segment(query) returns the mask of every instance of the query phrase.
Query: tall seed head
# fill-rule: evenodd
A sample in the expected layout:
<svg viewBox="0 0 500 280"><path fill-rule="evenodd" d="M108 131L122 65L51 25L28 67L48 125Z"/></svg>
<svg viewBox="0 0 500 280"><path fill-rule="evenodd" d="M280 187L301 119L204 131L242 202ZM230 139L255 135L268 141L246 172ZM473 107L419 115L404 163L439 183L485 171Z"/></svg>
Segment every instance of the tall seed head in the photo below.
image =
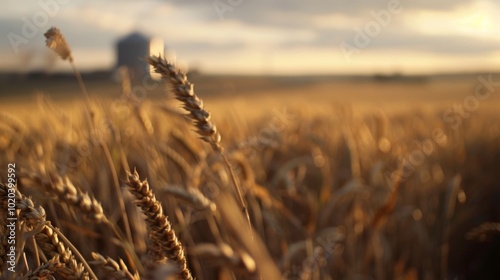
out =
<svg viewBox="0 0 500 280"><path fill-rule="evenodd" d="M46 46L51 49L55 51L63 60L69 60L70 62L73 61L70 48L66 41L64 36L62 34L58 28L54 27L51 27L44 35L46 38Z"/></svg>
<svg viewBox="0 0 500 280"><path fill-rule="evenodd" d="M159 56L152 56L147 59L148 63L155 68L155 72L161 74L163 79L172 83L174 87L174 91L176 98L183 103L183 108L191 114L187 115L192 119L197 130L196 130L202 140L210 144L215 151L221 152L223 149L221 145L221 136L216 127L211 120L211 115L204 107L203 102L194 92L194 87L192 83L187 80L186 74L179 70L175 69L174 65L167 61L166 59Z"/></svg>

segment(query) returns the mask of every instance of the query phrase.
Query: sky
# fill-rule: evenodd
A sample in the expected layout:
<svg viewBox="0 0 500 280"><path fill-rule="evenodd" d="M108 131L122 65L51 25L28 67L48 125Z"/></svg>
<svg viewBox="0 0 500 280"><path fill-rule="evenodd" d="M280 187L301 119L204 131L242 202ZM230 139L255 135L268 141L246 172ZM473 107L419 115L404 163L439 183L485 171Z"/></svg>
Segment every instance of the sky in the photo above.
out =
<svg viewBox="0 0 500 280"><path fill-rule="evenodd" d="M390 73L427 74L447 72L500 71L500 1L496 0L312 0L149 0L143 1L125 0L34 0L3 0L0 12L0 71L26 71L41 69L52 71L69 70L69 65L58 59L45 47L43 33L52 26L60 28L72 49L76 64L81 70L111 69L116 63L115 45L117 40L135 31L164 39L167 57L186 67L208 73L218 73L270 75L357 74Z"/></svg>

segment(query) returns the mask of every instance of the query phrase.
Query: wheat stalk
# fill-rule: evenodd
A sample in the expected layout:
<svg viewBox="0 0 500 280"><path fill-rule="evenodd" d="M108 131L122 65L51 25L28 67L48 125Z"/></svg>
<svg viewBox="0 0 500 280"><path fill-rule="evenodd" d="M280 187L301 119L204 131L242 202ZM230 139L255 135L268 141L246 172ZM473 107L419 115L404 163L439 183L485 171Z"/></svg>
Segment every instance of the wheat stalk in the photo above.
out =
<svg viewBox="0 0 500 280"><path fill-rule="evenodd" d="M151 56L147 58L148 63L155 68L155 72L160 74L165 80L173 83L175 95L177 99L183 103L183 108L189 112L189 116L193 121L197 132L202 140L210 144L214 150L221 155L230 173L231 179L237 194L238 202L247 220L249 230L253 238L252 227L247 207L232 167L224 153L224 150L221 144L221 136L216 127L211 120L211 115L204 107L203 102L194 92L194 85L188 81L186 74L180 70L176 70L175 66L160 56Z"/></svg>
<svg viewBox="0 0 500 280"><path fill-rule="evenodd" d="M500 223L488 222L486 222L474 228L467 232L466 237L469 240L480 241L484 241L488 237L490 237L494 235L499 235L500 233Z"/></svg>
<svg viewBox="0 0 500 280"><path fill-rule="evenodd" d="M92 127L92 131L97 131L95 123L95 114L92 108L88 92L84 83L80 72L77 68L71 55L71 50L64 37L58 28L52 27L44 35L46 38L46 45L57 53L63 60L67 60L69 61L77 80L84 98L89 117L89 122ZM113 179L113 184L117 198L118 205L120 209L128 242L132 242L132 238L129 221L126 213L124 201L120 189L118 177L116 169L112 159L111 154L106 144L101 139L101 137L96 137L99 145L103 152Z"/></svg>
<svg viewBox="0 0 500 280"><path fill-rule="evenodd" d="M28 271L22 278L19 279L24 280L33 280L50 279L54 279L53 275L59 272L64 268L64 264L60 262L60 257L59 255L55 255L54 257L47 262L39 266L39 267L32 271Z"/></svg>
<svg viewBox="0 0 500 280"><path fill-rule="evenodd" d="M165 186L161 188L160 187L159 191L170 194L177 198L182 200L188 203L194 207L199 210L208 210L212 212L216 212L216 207L215 203L206 197L199 189L193 188L184 189L180 187L170 186Z"/></svg>
<svg viewBox="0 0 500 280"><path fill-rule="evenodd" d="M127 183L130 192L136 197L136 205L141 208L142 212L146 215L146 222L148 226L149 240L148 248L150 257L154 262L159 263L164 262L164 258L175 263L179 268L178 276L184 279L193 279L190 272L187 267L187 263L182 245L179 240L168 219L164 214L162 205L157 200L147 181L140 181L138 173L134 171L134 175L129 173Z"/></svg>
<svg viewBox="0 0 500 280"><path fill-rule="evenodd" d="M96 280L97 278L78 251L64 235L57 229L51 226L50 222L45 220L45 210L41 206L35 208L33 201L22 194L16 189L15 193L16 209L20 209L19 219L27 225L28 230L34 232L35 239L41 250L50 258L59 257L64 265L61 269L58 269L57 273L66 279L81 279L86 280L91 278ZM3 205L7 202L6 198L8 193L8 187L4 184L0 184L0 197L2 197ZM76 257L83 262L77 261Z"/></svg>
<svg viewBox="0 0 500 280"><path fill-rule="evenodd" d="M224 149L221 145L221 136L216 127L211 121L211 114L204 108L203 101L198 96L194 94L194 85L188 81L186 74L181 71L176 69L174 65L170 63L165 59L159 56L152 56L146 59L155 69L156 73L161 74L164 79L173 82L176 99L182 102L184 106L183 108L189 112L189 117L193 120L201 139L211 145L213 149L220 152Z"/></svg>
<svg viewBox="0 0 500 280"><path fill-rule="evenodd" d="M105 273L107 277L118 280L140 280L140 277L136 274L132 274L128 269L125 263L120 258L120 263L116 262L112 258L108 257L106 258L99 253L93 252L91 257L95 260L88 263L93 264L101 268Z"/></svg>
<svg viewBox="0 0 500 280"><path fill-rule="evenodd" d="M47 193L55 195L59 201L79 210L87 218L97 223L105 223L107 220L100 202L92 196L87 193L84 193L81 189L77 187L67 178L62 178L54 174L51 175L49 180L44 179L36 173L29 173L26 178L35 182L44 189Z"/></svg>
<svg viewBox="0 0 500 280"><path fill-rule="evenodd" d="M48 221L42 228L40 233L35 235L35 239L42 250L48 257L60 256L61 260L66 266L57 273L68 279L89 279L88 273L85 269L85 265L77 261L73 253L74 251L65 245L64 240L69 242L62 234L58 234L55 228L51 226Z"/></svg>
<svg viewBox="0 0 500 280"><path fill-rule="evenodd" d="M68 44L67 43L65 38L61 33L59 29L55 27L51 27L44 35L46 38L46 43L47 47L53 50L64 60L69 60L67 61L73 62L73 58L71 54L71 50Z"/></svg>

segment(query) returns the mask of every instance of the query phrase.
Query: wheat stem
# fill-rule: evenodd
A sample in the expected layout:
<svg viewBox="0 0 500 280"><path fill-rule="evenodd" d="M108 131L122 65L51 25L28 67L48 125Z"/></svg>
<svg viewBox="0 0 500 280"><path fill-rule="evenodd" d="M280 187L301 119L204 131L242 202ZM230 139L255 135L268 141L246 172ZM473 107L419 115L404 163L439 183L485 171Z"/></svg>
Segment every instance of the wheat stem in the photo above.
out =
<svg viewBox="0 0 500 280"><path fill-rule="evenodd" d="M136 198L136 205L141 208L142 212L146 215L146 222L148 226L149 236L148 252L150 260L153 261L153 265L164 262L165 258L177 264L179 268L178 275L181 279L192 280L191 273L187 267L187 261L184 254L184 249L170 223L167 216L164 214L162 206L154 194L147 181L140 181L138 173L135 171L133 175L129 173L127 183L129 190Z"/></svg>
<svg viewBox="0 0 500 280"><path fill-rule="evenodd" d="M250 231L253 239L252 227L247 207L237 180L230 163L224 153L223 147L221 144L221 136L216 127L211 120L211 115L204 107L203 102L194 92L194 85L187 79L187 75L183 72L175 68L175 66L160 56L152 56L146 59L155 69L155 72L161 74L164 79L173 83L174 87L174 91L176 98L183 103L183 108L189 112L189 116L193 121L199 135L202 140L210 144L214 150L221 155L230 174L231 179L237 195L237 200L239 205L246 217Z"/></svg>

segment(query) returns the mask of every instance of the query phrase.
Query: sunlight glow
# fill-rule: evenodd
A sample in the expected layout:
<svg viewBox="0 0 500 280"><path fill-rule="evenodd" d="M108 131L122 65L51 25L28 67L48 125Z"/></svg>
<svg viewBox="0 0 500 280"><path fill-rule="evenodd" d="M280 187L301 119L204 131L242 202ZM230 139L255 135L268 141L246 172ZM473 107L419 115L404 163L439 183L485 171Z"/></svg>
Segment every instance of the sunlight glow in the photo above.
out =
<svg viewBox="0 0 500 280"><path fill-rule="evenodd" d="M472 3L466 7L459 8L452 11L432 11L428 10L415 12L411 14L406 15L405 19L407 24L414 27L418 31L425 34L434 35L460 35L485 38L499 40L498 31L494 26L500 26L500 21L497 16L498 10L493 3L482 1Z"/></svg>

